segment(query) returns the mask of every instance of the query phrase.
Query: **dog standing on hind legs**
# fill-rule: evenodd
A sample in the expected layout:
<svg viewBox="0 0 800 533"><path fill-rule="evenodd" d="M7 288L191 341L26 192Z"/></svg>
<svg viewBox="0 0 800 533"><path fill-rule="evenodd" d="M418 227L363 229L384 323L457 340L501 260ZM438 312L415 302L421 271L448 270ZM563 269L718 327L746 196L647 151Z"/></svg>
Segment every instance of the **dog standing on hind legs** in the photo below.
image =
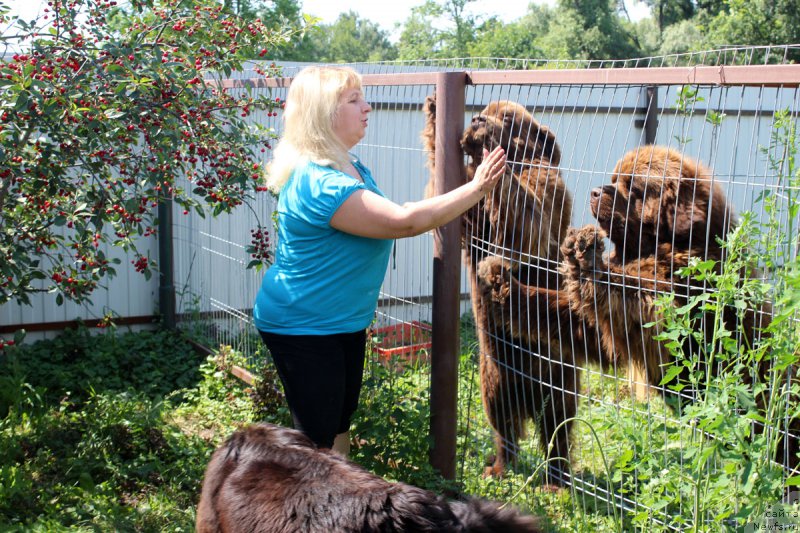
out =
<svg viewBox="0 0 800 533"><path fill-rule="evenodd" d="M508 165L504 178L489 196L465 214L463 236L464 261L471 286L471 298L479 342L481 395L487 418L494 431L495 455L485 473L489 475L502 475L508 464L515 460L526 422L532 419L537 427L540 449L552 457L569 458L570 423L558 426L575 415L580 375L575 361L599 360L599 352L592 336L560 338L560 320L573 318L565 297L559 297L560 281L557 266L561 259L559 245L570 223L572 200L558 171L561 154L554 134L546 127L538 123L524 107L512 101L492 102L471 120L462 137L461 146L470 159L466 171L468 179L482 160L482 151L499 145L505 149ZM482 283L478 265L485 259L501 252L521 266L513 273L522 285L541 288L541 301L522 322L514 303L521 300L515 296L501 301L491 297L491 282ZM425 103L427 123L421 137L430 155L428 166L434 169L435 99L429 96ZM554 448L546 449L551 440ZM429 183L427 194L433 189Z"/></svg>
<svg viewBox="0 0 800 533"><path fill-rule="evenodd" d="M598 224L570 230L562 245L564 282L575 312L597 328L606 356L638 369L652 388L660 390L663 396L684 403L694 401L695 391L687 387L677 394L668 386L680 382L688 384L688 368L664 383L667 369L696 353L700 369L712 364L708 375L715 376L719 370L713 354L723 352L718 346L700 349L701 342L710 343L718 326L713 310L702 311L695 335L687 337L678 353L671 352L664 341L657 338L660 326L657 294L673 293L675 307L685 305L691 297L712 291L703 280L683 278L678 272L695 260L711 261L718 273L728 256L724 241L738 219L719 182L705 165L668 146L646 145L627 152L616 164L609 183L591 191L590 209ZM758 302L743 311L726 302L719 318L727 331L731 332L740 352L747 346L755 346L772 320L772 305L768 302ZM776 459L791 471L798 467L800 419L785 420L787 433L777 446ZM766 357L740 373L741 382L752 385L754 378L768 383L774 371L770 357ZM774 392L770 386L758 399L759 408L763 409ZM606 236L615 247L606 253L603 240ZM755 433L766 430L761 422L755 422ZM743 271L739 275L754 275Z"/></svg>
<svg viewBox="0 0 800 533"><path fill-rule="evenodd" d="M450 502L428 491L402 483L392 483L370 473L332 451L319 449L302 432L269 424L254 424L235 432L213 455L206 471L197 512L196 531L200 533L389 533L398 532L441 533L538 533L542 531L538 518L522 514L511 508L501 509L498 503L475 499L464 502Z"/></svg>

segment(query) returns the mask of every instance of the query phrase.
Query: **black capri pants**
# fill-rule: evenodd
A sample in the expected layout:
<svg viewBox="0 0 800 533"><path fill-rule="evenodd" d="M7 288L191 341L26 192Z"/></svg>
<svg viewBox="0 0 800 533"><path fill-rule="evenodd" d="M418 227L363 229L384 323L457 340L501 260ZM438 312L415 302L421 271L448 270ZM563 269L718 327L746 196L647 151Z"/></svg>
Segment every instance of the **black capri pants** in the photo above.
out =
<svg viewBox="0 0 800 533"><path fill-rule="evenodd" d="M358 332L326 335L287 335L264 332L259 332L270 352L280 378L295 427L304 433L321 448L331 448L336 435L349 430L351 416L357 408L363 375L366 344L366 329Z"/></svg>

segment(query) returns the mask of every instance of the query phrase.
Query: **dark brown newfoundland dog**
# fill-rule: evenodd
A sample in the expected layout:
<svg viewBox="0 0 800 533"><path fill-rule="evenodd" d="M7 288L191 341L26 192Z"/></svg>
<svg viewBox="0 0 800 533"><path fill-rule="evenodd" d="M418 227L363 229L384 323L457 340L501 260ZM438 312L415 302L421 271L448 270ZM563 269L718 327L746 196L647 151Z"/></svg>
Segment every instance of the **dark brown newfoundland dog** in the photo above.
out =
<svg viewBox="0 0 800 533"><path fill-rule="evenodd" d="M524 107L514 102L499 101L491 103L471 120L463 135L461 145L468 157L467 176L470 180L482 159L482 150L502 146L507 154L508 166L505 176L493 192L466 214L463 237L464 258L471 284L471 297L480 347L480 371L482 400L488 420L495 432L495 456L485 473L500 476L507 464L515 459L526 422L532 419L537 427L540 447L551 457L569 458L570 422L558 428L560 423L573 417L576 413L580 366L585 366L585 360L600 360L596 335L587 332L562 293L558 265L561 259L559 246L569 226L573 201L558 171L561 155L554 133L538 123ZM523 285L542 288L541 297L534 308L517 309L514 300L507 306L484 296L478 285L478 265L485 257L503 255L515 265L514 275ZM422 136L431 158L429 166L434 167L435 100L430 96L426 101L427 124ZM575 325L577 336L565 338L557 335L565 322Z"/></svg>
<svg viewBox="0 0 800 533"><path fill-rule="evenodd" d="M402 483L391 483L366 471L331 451L318 449L301 432L268 424L255 424L235 432L213 455L206 471L197 516L196 529L198 533L226 532L259 533L430 532L532 533L541 531L537 519L487 501L448 502L430 492Z"/></svg>
<svg viewBox="0 0 800 533"><path fill-rule="evenodd" d="M675 150L657 146L644 146L625 155L616 165L611 184L591 191L591 210L601 228L590 226L570 231L563 245L565 283L575 311L600 332L604 351L608 356L637 366L653 387L660 386L665 395L673 393L666 387L678 380L687 383L685 370L662 385L666 370L676 362L664 344L654 338L660 329L645 324L660 323L655 299L658 294L674 293L676 306L684 305L690 295L708 291L702 282L682 278L676 273L694 258L724 262L726 251L721 243L737 220L726 199L726 195L706 167ZM772 306L766 302L737 315L732 305L723 309L722 318L727 330L735 332L740 346L754 345L772 318ZM775 459L791 469L798 467L800 420L792 418L788 425L789 431L778 441ZM764 358L758 367L742 370L742 382L751 383L755 375L768 384L774 371L769 358ZM715 326L712 314L705 314L699 326L705 343L711 342ZM690 336L682 348L682 357L699 352L697 339ZM693 391L688 387L680 393L679 402L693 401ZM605 256L602 238L607 235L615 249ZM759 399L762 406L770 393L768 389ZM709 369L711 376L717 372L716 365ZM797 401L795 393L791 393L793 402ZM700 365L710 364L704 358ZM756 424L756 432L764 430Z"/></svg>

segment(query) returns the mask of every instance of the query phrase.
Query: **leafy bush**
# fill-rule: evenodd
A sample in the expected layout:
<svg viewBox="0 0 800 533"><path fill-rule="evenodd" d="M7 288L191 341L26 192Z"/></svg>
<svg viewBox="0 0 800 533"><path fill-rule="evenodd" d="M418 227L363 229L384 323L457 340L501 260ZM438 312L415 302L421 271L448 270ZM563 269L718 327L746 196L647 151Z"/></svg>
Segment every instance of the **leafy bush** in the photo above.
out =
<svg viewBox="0 0 800 533"><path fill-rule="evenodd" d="M164 396L173 390L192 387L201 379L198 367L205 357L197 353L186 340L168 331L160 331L145 333L119 333L111 330L100 336L94 336L89 328L79 327L73 330L66 330L56 338L0 352L0 366L5 371L1 373L13 380L21 380L42 391L45 400L49 403L56 402L69 393L75 400L85 399L91 394L107 392L119 392L131 389L142 393L152 399ZM0 399L0 416L8 411L8 399Z"/></svg>
<svg viewBox="0 0 800 533"><path fill-rule="evenodd" d="M358 410L353 417L353 432L358 440L353 451L354 459L371 471L384 477L426 487L443 489L442 480L429 463L430 440L429 435L430 408L429 401L429 378L426 366L423 371L418 368L392 364L385 365L373 359L369 362Z"/></svg>
<svg viewBox="0 0 800 533"><path fill-rule="evenodd" d="M214 357L199 355L186 341L170 332L112 333L91 337L85 329L66 332L57 339L6 349L0 361L5 412L0 429L0 530L49 531L82 529L105 531L188 531L193 529L194 511L206 463L216 445L239 424L249 421L252 409L247 390L242 383L227 376Z"/></svg>

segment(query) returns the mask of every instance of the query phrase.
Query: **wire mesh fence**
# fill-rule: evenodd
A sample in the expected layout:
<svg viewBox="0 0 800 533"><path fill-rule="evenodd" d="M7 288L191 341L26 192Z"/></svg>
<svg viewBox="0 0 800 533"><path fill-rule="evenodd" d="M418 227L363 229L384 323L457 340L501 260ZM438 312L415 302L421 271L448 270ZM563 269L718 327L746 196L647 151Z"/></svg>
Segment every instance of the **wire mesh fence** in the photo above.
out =
<svg viewBox="0 0 800 533"><path fill-rule="evenodd" d="M409 75L464 70L473 81L465 90L463 161L468 174L485 146L504 145L510 158L507 173L495 192L465 216L462 238L463 264L459 294L464 359L479 376L479 390L460 390L459 394L481 399L482 410L472 401L459 402L458 474L484 466L488 475L514 474L570 488L574 505L586 513L623 516L618 523L645 529L744 523L741 513L751 512L757 477L773 475L783 487L796 464L794 367L786 362L799 352L794 325L792 266L797 264L800 178L795 165L799 73L789 62L798 47L762 47L611 62L570 62L475 58L463 60L353 65L366 76L365 97L373 106L368 134L355 150L389 198L399 203L421 199L431 175L425 164L434 149L430 137L420 136L427 123L425 98L435 92L434 78ZM244 268L250 261L246 248L256 227L270 228L274 201L267 193L223 221L176 214L175 246L179 305L185 327L200 327L218 343L230 345L254 358L264 357L248 314L262 273ZM425 363L432 308L433 236L428 234L397 241L383 286L375 322L377 358L388 353L413 354L414 364ZM704 67L757 67L744 71L713 69L716 82L698 81ZM280 117L254 116L258 120L280 132ZM283 72L288 77L304 65L288 65ZM269 90L282 99L286 90L278 87Z"/></svg>

